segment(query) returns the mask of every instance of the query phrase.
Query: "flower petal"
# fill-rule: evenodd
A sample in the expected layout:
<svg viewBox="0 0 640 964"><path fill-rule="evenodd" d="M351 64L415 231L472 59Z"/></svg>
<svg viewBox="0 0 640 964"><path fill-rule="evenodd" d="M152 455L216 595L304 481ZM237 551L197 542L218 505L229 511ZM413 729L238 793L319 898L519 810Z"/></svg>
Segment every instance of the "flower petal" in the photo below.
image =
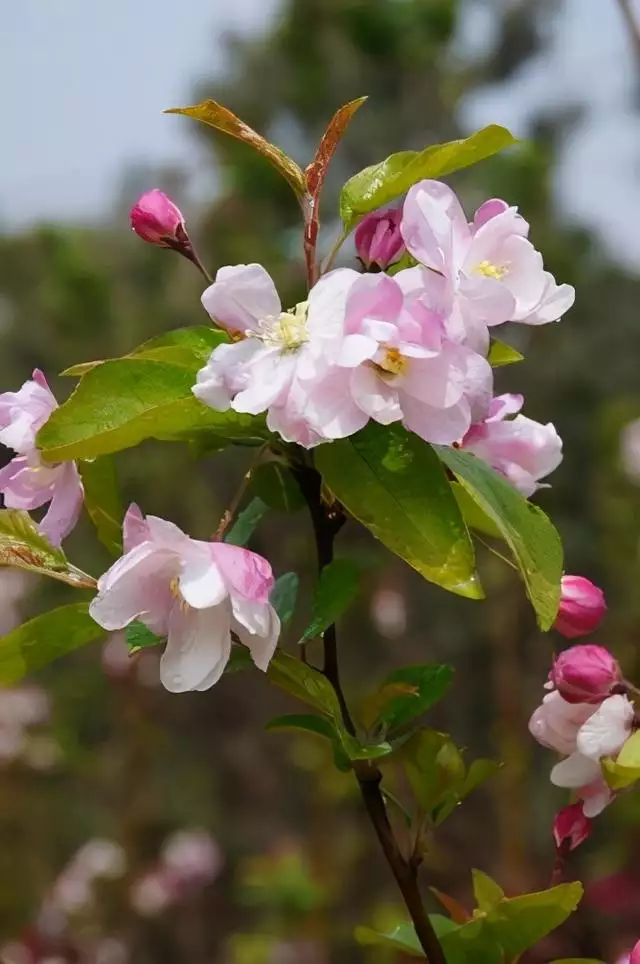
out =
<svg viewBox="0 0 640 964"><path fill-rule="evenodd" d="M248 647L255 665L265 673L276 648L281 629L281 622L273 607L269 606L268 611L269 619L265 635L251 634L241 625L237 625L233 628L241 642Z"/></svg>
<svg viewBox="0 0 640 964"><path fill-rule="evenodd" d="M217 273L215 282L202 294L202 303L212 319L229 331L239 331L256 330L260 321L266 318L279 315L281 311L281 304L273 280L261 265L254 263L246 265L241 265L222 267Z"/></svg>
<svg viewBox="0 0 640 964"><path fill-rule="evenodd" d="M175 601L170 589L171 578L177 573L179 563L176 554L167 550L157 549L151 542L144 542L122 557L98 580L98 594L90 605L90 614L97 623L107 630L122 629L135 619L144 615L144 621L154 632L165 633L169 613Z"/></svg>
<svg viewBox="0 0 640 964"><path fill-rule="evenodd" d="M170 616L168 641L160 662L160 677L165 689L175 693L208 689L220 678L228 661L231 650L230 622L231 614L229 604L223 603L210 609L193 609L175 604Z"/></svg>
<svg viewBox="0 0 640 964"><path fill-rule="evenodd" d="M211 550L211 546L206 544L199 545L193 541L187 552L183 552L181 571L179 578L180 593L188 605L196 609L202 609L218 606L228 595L227 588Z"/></svg>
<svg viewBox="0 0 640 964"><path fill-rule="evenodd" d="M591 783L601 775L600 765L595 761L584 756L580 752L575 752L552 768L550 777L551 783L556 786L573 789L578 789Z"/></svg>
<svg viewBox="0 0 640 964"><path fill-rule="evenodd" d="M584 756L594 761L598 761L603 757L615 754L619 751L629 736L635 712L633 705L626 696L618 694L607 698L593 714L581 727L577 737L577 746L580 753Z"/></svg>
<svg viewBox="0 0 640 964"><path fill-rule="evenodd" d="M147 523L140 509L136 503L132 503L129 507L125 515L123 522L123 545L125 553L129 552L134 548L142 543L151 540Z"/></svg>
<svg viewBox="0 0 640 964"><path fill-rule="evenodd" d="M58 546L76 525L84 501L84 489L75 462L67 462L57 467L57 476L53 489L53 496L48 510L38 526L40 531L54 546Z"/></svg>
<svg viewBox="0 0 640 964"><path fill-rule="evenodd" d="M237 595L245 599L257 602L267 602L274 583L274 579L272 569L268 561L258 554L244 548L221 542L209 543L211 553L226 585L229 592L232 596Z"/></svg>

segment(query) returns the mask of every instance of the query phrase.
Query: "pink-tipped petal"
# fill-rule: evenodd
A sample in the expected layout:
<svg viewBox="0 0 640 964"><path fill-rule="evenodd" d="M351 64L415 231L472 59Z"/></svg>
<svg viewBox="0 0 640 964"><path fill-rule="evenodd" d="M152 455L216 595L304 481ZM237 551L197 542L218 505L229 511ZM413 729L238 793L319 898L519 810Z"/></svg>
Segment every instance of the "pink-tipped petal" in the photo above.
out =
<svg viewBox="0 0 640 964"><path fill-rule="evenodd" d="M245 599L256 602L267 602L274 583L272 568L266 559L256 553L244 548L226 543L216 542L210 544L210 550L229 591L232 596L236 594Z"/></svg>
<svg viewBox="0 0 640 964"><path fill-rule="evenodd" d="M82 508L84 497L84 490L75 462L67 462L59 466L57 470L57 476L53 489L53 496L48 510L38 526L41 533L55 546L59 546L64 538L72 531L76 524Z"/></svg>
<svg viewBox="0 0 640 964"><path fill-rule="evenodd" d="M259 329L260 322L278 316L282 310L280 301L273 280L261 265L254 263L246 265L227 266L219 269L214 283L206 289L202 296L202 304L213 320L228 331L237 332L255 331Z"/></svg>

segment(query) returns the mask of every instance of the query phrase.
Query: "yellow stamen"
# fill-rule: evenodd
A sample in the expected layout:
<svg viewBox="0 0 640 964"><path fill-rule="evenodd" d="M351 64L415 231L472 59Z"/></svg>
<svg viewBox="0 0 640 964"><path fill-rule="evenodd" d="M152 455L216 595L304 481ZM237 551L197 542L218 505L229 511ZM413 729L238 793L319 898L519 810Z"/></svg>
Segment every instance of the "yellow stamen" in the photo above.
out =
<svg viewBox="0 0 640 964"><path fill-rule="evenodd" d="M383 360L377 363L379 368L386 372L395 375L403 374L408 364L408 360L397 348L389 347L385 347L385 356Z"/></svg>
<svg viewBox="0 0 640 964"><path fill-rule="evenodd" d="M308 340L307 321L307 302L297 304L292 311L284 312L277 316L270 316L261 320L259 324L259 330L252 335L258 338L268 347L278 348L283 352L291 352L296 351Z"/></svg>
<svg viewBox="0 0 640 964"><path fill-rule="evenodd" d="M498 266L487 260L483 260L475 267L475 273L483 276L500 280L508 273L508 268L505 266Z"/></svg>

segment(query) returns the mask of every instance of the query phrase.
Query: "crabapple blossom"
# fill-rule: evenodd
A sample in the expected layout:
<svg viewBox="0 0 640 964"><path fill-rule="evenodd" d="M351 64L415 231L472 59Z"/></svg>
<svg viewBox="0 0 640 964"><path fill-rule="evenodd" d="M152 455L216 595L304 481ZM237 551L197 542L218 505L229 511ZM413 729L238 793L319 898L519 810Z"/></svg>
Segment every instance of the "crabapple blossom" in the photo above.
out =
<svg viewBox="0 0 640 964"><path fill-rule="evenodd" d="M172 692L208 689L221 677L230 655L232 630L249 649L255 665L266 672L280 632L280 621L268 599L274 583L271 567L266 560L251 551L225 543L193 540L172 523L153 516L143 517L136 505L128 510L124 523L124 554L98 581L98 594L91 603L90 612L95 621L109 631L122 629L135 620L139 620L155 633L169 638L160 663L161 681Z"/></svg>
<svg viewBox="0 0 640 964"><path fill-rule="evenodd" d="M569 703L563 699L559 692L555 690L545 695L541 705L534 712L529 722L529 730L532 735L541 745L565 755L573 753L577 747L577 737L581 727L596 710L592 705L581 703Z"/></svg>
<svg viewBox="0 0 640 964"><path fill-rule="evenodd" d="M584 577L573 575L564 575L561 581L561 596L559 609L554 628L567 638L571 639L588 634L596 629L606 612L606 604L603 591L589 580Z"/></svg>
<svg viewBox="0 0 640 964"><path fill-rule="evenodd" d="M593 703L598 704L610 694L612 688L621 678L620 667L611 653L603 647L592 645L578 645L561 652L554 662L550 676L552 682L564 700L570 703Z"/></svg>
<svg viewBox="0 0 640 964"><path fill-rule="evenodd" d="M551 422L544 425L519 414L523 401L523 395L506 394L493 398L487 416L483 421L472 425L461 441L461 448L471 452L488 463L514 485L524 496L529 497L542 485L539 480L551 473L562 462L562 442ZM516 414L515 418L507 417Z"/></svg>
<svg viewBox="0 0 640 964"><path fill-rule="evenodd" d="M408 250L421 264L444 277L452 291L464 321L472 330L479 325L489 327L512 321L534 325L557 321L574 303L574 289L568 285L557 285L552 275L544 269L541 255L527 239L529 225L513 207L498 199L487 200L476 212L473 223L469 224L457 196L449 186L436 180L423 180L409 190L403 209L401 232Z"/></svg>
<svg viewBox="0 0 640 964"><path fill-rule="evenodd" d="M187 236L184 216L180 210L165 193L158 189L153 189L143 193L131 210L130 215L131 226L134 232L145 241L160 247L176 248L183 244Z"/></svg>
<svg viewBox="0 0 640 964"><path fill-rule="evenodd" d="M399 260L405 249L404 241L400 232L401 208L375 211L365 216L356 229L355 236L356 254L366 268L376 267L381 270L385 270L391 264Z"/></svg>
<svg viewBox="0 0 640 964"><path fill-rule="evenodd" d="M36 434L58 406L43 373L36 369L31 380L26 381L18 392L0 393L0 443L15 451L17 456L0 471L0 491L8 508L32 510L49 503L49 509L38 525L40 530L54 545L59 545L76 524L83 502L83 487L75 462L69 462L49 465L43 462L36 445Z"/></svg>

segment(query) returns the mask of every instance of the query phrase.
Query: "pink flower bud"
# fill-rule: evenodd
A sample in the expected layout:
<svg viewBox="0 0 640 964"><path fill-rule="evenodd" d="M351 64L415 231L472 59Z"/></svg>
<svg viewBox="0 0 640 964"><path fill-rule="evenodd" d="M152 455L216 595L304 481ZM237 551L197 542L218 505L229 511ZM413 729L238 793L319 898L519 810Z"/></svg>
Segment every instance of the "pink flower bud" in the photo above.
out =
<svg viewBox="0 0 640 964"><path fill-rule="evenodd" d="M610 695L612 688L620 679L620 668L612 654L604 648L596 645L577 645L560 653L554 663L550 677L557 690L566 702L592 704L601 702Z"/></svg>
<svg viewBox="0 0 640 964"><path fill-rule="evenodd" d="M640 964L640 941L638 941L632 950L630 956L629 960L629 964Z"/></svg>
<svg viewBox="0 0 640 964"><path fill-rule="evenodd" d="M553 825L553 834L557 850L563 849L574 850L589 837L592 829L592 821L583 814L582 804L578 802L564 808L557 813Z"/></svg>
<svg viewBox="0 0 640 964"><path fill-rule="evenodd" d="M383 270L401 257L405 250L404 242L400 232L400 224L402 213L400 208L380 211L375 211L367 215L360 223L355 234L356 253L366 268L370 268L374 265Z"/></svg>
<svg viewBox="0 0 640 964"><path fill-rule="evenodd" d="M158 189L153 189L143 194L132 208L130 213L131 225L134 232L145 241L161 247L176 248L181 249L188 240L184 218L178 207L170 200L168 196Z"/></svg>
<svg viewBox="0 0 640 964"><path fill-rule="evenodd" d="M606 604L603 592L600 588L584 577L572 575L564 575L561 581L561 598L560 605L554 628L567 638L572 639L589 633L596 629L606 611Z"/></svg>

